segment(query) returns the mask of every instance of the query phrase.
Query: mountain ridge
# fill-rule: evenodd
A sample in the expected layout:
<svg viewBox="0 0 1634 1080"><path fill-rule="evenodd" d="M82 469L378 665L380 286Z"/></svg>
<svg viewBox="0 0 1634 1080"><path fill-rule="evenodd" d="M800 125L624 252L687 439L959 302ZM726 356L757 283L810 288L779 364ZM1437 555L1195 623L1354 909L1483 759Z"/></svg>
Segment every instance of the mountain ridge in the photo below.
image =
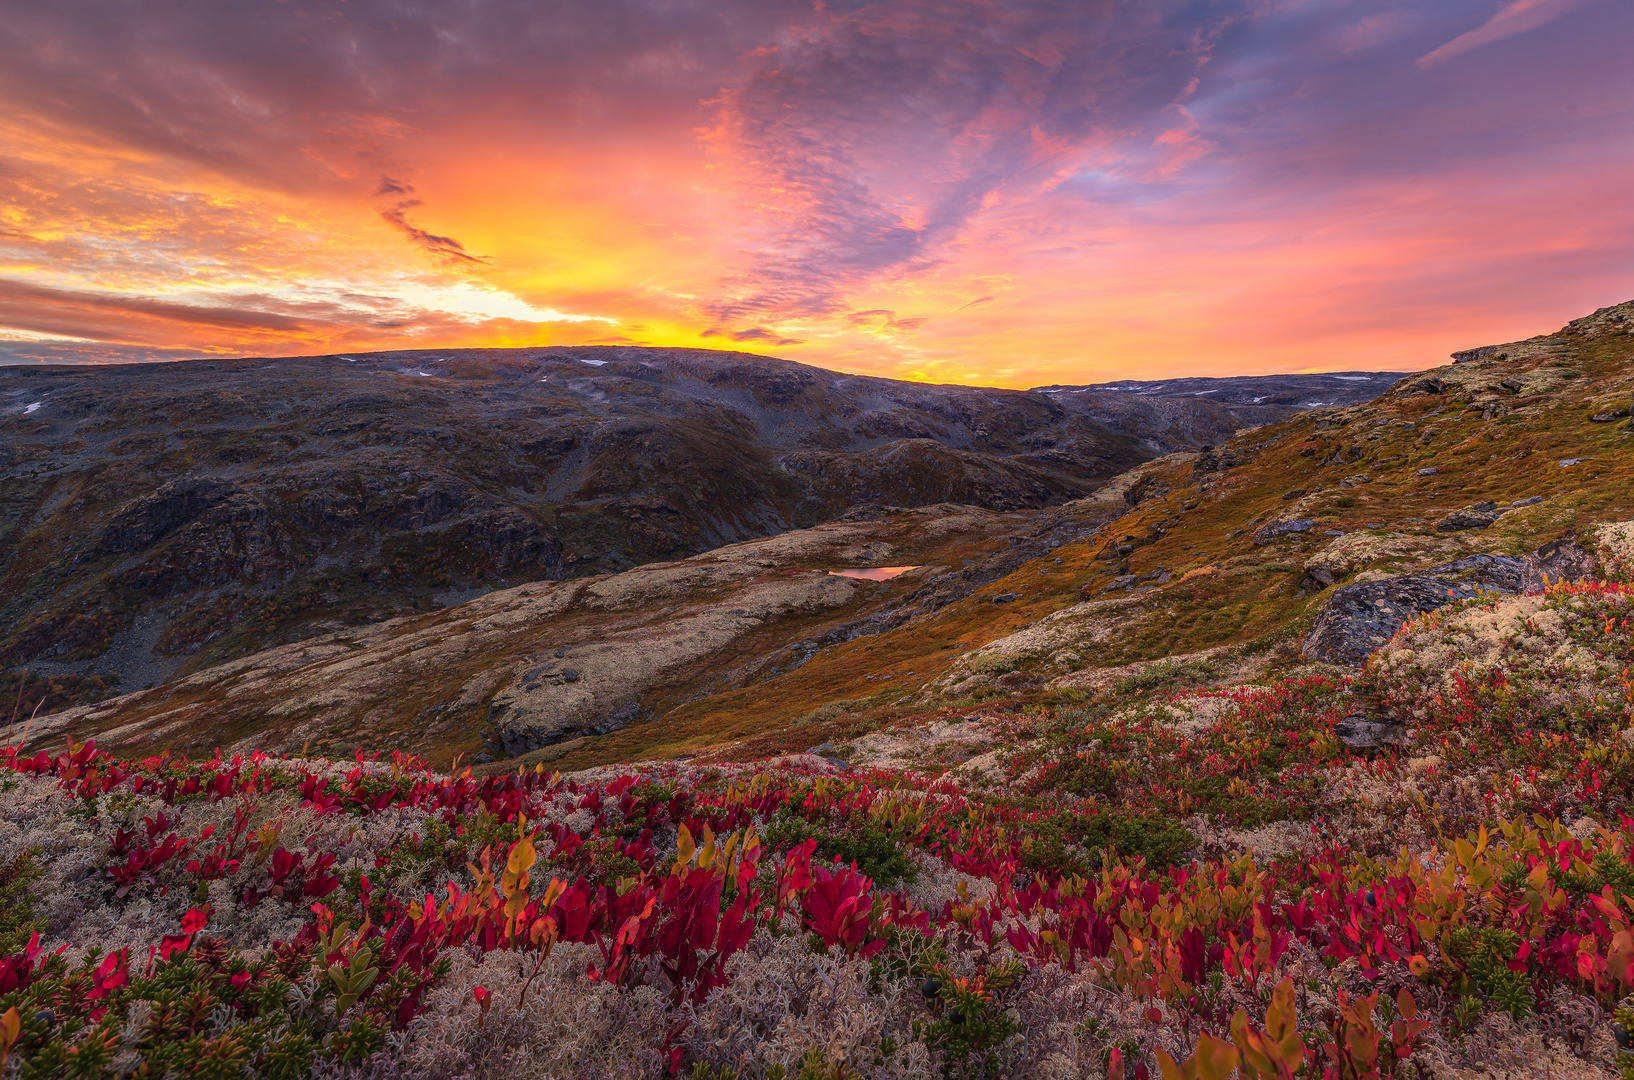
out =
<svg viewBox="0 0 1634 1080"><path fill-rule="evenodd" d="M270 645L449 604L505 584L607 573L832 519L855 505L965 503L997 510L1034 508L1079 498L1135 462L1286 415L1286 409L1107 394L1066 407L1025 391L918 384L836 373L768 357L701 350L597 347L494 350L443 350L47 369L0 368L0 626L0 671L32 670L55 678L59 703L162 682Z"/></svg>

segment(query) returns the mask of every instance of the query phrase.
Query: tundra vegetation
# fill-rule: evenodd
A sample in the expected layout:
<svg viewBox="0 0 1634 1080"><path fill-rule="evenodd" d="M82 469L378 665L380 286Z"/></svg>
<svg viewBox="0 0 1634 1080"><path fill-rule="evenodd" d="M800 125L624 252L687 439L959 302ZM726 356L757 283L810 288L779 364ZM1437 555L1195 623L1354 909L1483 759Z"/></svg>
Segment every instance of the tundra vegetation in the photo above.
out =
<svg viewBox="0 0 1634 1080"><path fill-rule="evenodd" d="M839 772L809 755L750 765L644 764L562 775L537 767L479 777L403 756L335 762L255 753L203 760L115 758L89 744L5 755L0 834L0 1034L11 1076L497 1076L894 1077L985 1076L1343 1077L1456 1075L1467 1069L1634 1072L1613 1041L1634 976L1634 702L1634 586L1586 580L1519 597L1475 596L1409 622L1357 673L1220 689L1156 679L1013 715L1000 763L984 784L897 768ZM1372 708L1411 716L1412 746L1352 749L1335 733L1351 714Z"/></svg>
<svg viewBox="0 0 1634 1080"><path fill-rule="evenodd" d="M1378 403L1292 419L1205 451L1152 461L1052 519L1095 531L953 586L935 577L902 585L902 621L805 612L784 668L705 693L686 683L662 717L461 769L476 737L376 754L401 727L357 728L361 751L310 757L246 714L211 730L222 704L199 698L193 727L144 728L177 687L26 721L51 688L19 678L0 766L0 1077L692 1077L696 1080L1019 1077L1124 1080L1412 1080L1482 1075L1634 1077L1634 583L1628 366L1634 305L1620 305L1542 339L1473 352L1456 366L1405 381ZM518 595L474 602L494 634L539 635ZM295 684L273 655L253 663L266 703ZM1316 640L1367 653L1358 665L1310 654ZM225 729L235 745L202 754L188 739ZM1369 599L1336 631L1341 594ZM423 662L414 679L450 678Z"/></svg>

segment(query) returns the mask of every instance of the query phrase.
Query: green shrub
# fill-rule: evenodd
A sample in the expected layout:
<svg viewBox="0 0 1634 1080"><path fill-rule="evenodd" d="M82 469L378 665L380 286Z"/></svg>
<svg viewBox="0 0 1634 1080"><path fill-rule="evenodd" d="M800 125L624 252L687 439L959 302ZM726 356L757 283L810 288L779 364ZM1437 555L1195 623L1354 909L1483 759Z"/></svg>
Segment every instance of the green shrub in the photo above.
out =
<svg viewBox="0 0 1634 1080"><path fill-rule="evenodd" d="M1188 661L1170 659L1153 664L1121 681L1113 689L1113 696L1117 698L1160 690L1177 689L1203 685L1221 674L1223 669L1218 662L1208 659Z"/></svg>
<svg viewBox="0 0 1634 1080"><path fill-rule="evenodd" d="M901 843L886 826L876 820L853 817L832 830L804 820L789 806L777 813L769 824L763 841L768 851L780 853L800 845L809 839L817 839L816 858L824 861L855 862L859 870L872 878L876 886L889 888L899 883L914 881L918 870L904 851Z"/></svg>
<svg viewBox="0 0 1634 1080"><path fill-rule="evenodd" d="M913 1025L914 1035L946 1056L945 1075L996 1078L1002 1075L998 1051L1004 1042L1021 1031L1021 1025L1008 1008L1027 968L1021 960L1013 958L1001 965L980 967L974 978L958 979L947 967L939 967L927 977L924 992L932 1001L937 1018L928 1025L916 1020Z"/></svg>
<svg viewBox="0 0 1634 1080"><path fill-rule="evenodd" d="M1108 848L1127 859L1143 857L1151 868L1165 868L1178 862L1196 842L1196 837L1185 826L1162 814L1131 814L1110 811L1086 814L1059 814L1046 821L1031 824L1022 845L1025 863L1031 868L1052 875L1092 873L1100 867L1099 851Z"/></svg>
<svg viewBox="0 0 1634 1080"><path fill-rule="evenodd" d="M996 652L988 652L972 657L966 664L973 674L995 676L1009 673L1016 670L1020 658Z"/></svg>
<svg viewBox="0 0 1634 1080"><path fill-rule="evenodd" d="M41 852L37 846L18 855L8 864L0 868L0 954L14 954L20 952L28 943L33 934L44 929L46 920L34 917L33 898L28 891L28 885L43 876L32 860Z"/></svg>
<svg viewBox="0 0 1634 1080"><path fill-rule="evenodd" d="M793 721L791 726L802 726L833 721L867 707L868 703L860 699L842 699L819 706Z"/></svg>

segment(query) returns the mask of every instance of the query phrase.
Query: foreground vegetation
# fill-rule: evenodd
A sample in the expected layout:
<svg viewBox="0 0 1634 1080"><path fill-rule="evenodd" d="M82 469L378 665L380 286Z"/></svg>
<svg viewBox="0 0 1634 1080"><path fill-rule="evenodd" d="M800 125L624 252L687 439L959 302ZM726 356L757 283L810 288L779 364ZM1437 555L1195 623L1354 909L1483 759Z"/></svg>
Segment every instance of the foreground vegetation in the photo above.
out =
<svg viewBox="0 0 1634 1080"><path fill-rule="evenodd" d="M1259 687L1177 692L1160 681L1011 716L996 767L935 778L908 770L842 772L814 757L721 767L669 764L558 774L448 775L410 757L339 762L268 756L119 760L90 745L0 756L0 1039L6 1076L319 1076L1072 1077L1364 1077L1616 1070L1613 1019L1634 978L1634 773L1631 587L1587 581L1516 599L1475 598L1406 625L1357 677L1307 675ZM1369 750L1345 745L1343 724L1361 714L1407 718L1411 734Z"/></svg>

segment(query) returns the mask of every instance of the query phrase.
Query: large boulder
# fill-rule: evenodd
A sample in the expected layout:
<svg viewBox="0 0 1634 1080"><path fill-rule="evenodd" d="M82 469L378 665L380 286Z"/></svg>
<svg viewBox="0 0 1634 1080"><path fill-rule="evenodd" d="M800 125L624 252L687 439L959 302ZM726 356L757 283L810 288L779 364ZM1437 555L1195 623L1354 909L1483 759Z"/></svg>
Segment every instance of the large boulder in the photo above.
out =
<svg viewBox="0 0 1634 1080"><path fill-rule="evenodd" d="M1483 554L1470 556L1417 573L1343 586L1337 589L1305 640L1302 651L1305 658L1339 664L1360 664L1366 656L1389 640L1407 618L1474 595L1479 590L1490 593L1516 594L1522 591L1527 580L1528 559Z"/></svg>
<svg viewBox="0 0 1634 1080"><path fill-rule="evenodd" d="M1302 652L1305 658L1339 664L1359 664L1372 652L1389 640L1407 618L1483 592L1507 595L1540 592L1552 582L1573 581L1603 573L1600 558L1579 543L1575 533L1569 533L1524 558L1481 554L1469 556L1419 572L1343 586L1336 590L1304 641Z"/></svg>

